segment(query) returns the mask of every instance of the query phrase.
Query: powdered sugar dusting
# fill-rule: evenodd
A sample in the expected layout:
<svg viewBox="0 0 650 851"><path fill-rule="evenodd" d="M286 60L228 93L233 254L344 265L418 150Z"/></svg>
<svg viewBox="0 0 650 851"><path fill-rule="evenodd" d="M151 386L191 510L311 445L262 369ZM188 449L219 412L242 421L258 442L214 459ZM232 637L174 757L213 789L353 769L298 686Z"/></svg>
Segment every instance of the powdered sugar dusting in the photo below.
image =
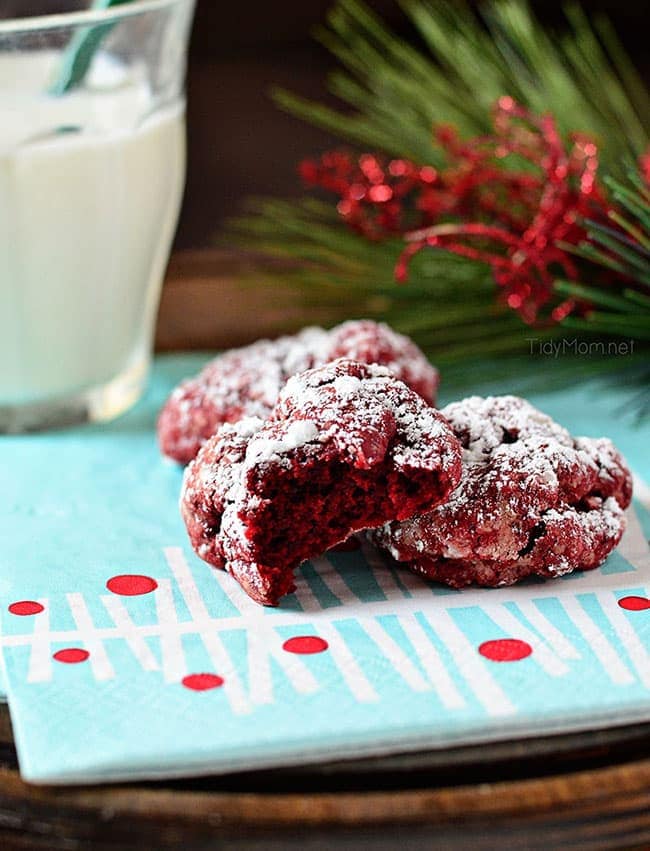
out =
<svg viewBox="0 0 650 851"><path fill-rule="evenodd" d="M172 394L160 416L158 429L162 452L182 462L190 461L201 445L223 422L235 422L244 416L268 417L284 384L291 375L325 364L340 357L347 357L365 363L381 363L430 403L434 403L438 380L438 372L413 343L384 324L362 320L343 323L329 331L314 327L304 329L296 335L281 337L273 341L262 340L248 346L225 353L209 363L195 378L184 381Z"/></svg>
<svg viewBox="0 0 650 851"><path fill-rule="evenodd" d="M397 382L387 367L376 365L363 365L339 358L330 364L291 378L281 393L272 418L280 419L297 414L309 418L317 416L320 421L320 442L333 441L343 455L354 463L369 467L382 461L393 436L398 432L403 438L391 450L393 461L399 468L411 466L419 468L428 463L430 470L442 465L451 466L456 448L451 449L448 441L443 440L449 431L446 423L434 409L419 401L415 405L413 394L402 382ZM344 429L341 425L341 411L354 410L354 417L347 420Z"/></svg>
<svg viewBox="0 0 650 851"><path fill-rule="evenodd" d="M426 358L418 347L406 336L396 332L384 323L376 323L369 320L349 320L331 330L329 348L320 364L341 357L368 364L377 363L386 366L390 372L399 378L431 404L434 404L439 382L439 374Z"/></svg>
<svg viewBox="0 0 650 851"><path fill-rule="evenodd" d="M340 397L348 396L359 392L361 383L358 378L350 376L339 376L334 380L333 385L336 392Z"/></svg>
<svg viewBox="0 0 650 851"><path fill-rule="evenodd" d="M267 461L279 460L281 456L295 449L318 439L319 431L317 424L309 420L299 420L292 423L287 427L283 436L277 439L271 439L260 433L249 444L246 455L246 464L250 466Z"/></svg>
<svg viewBox="0 0 650 851"><path fill-rule="evenodd" d="M464 448L463 457L466 462L482 462L495 449L503 444L537 436L559 445L572 446L572 440L568 432L548 416L535 408L523 398L505 395L497 397L491 396L485 398L474 396L447 405L442 411L452 425Z"/></svg>
<svg viewBox="0 0 650 851"><path fill-rule="evenodd" d="M572 438L565 429L524 400L513 396L479 398L474 396L441 409L463 446L463 474L459 485L447 502L427 514L399 523L389 523L374 535L376 542L417 571L456 587L475 582L485 585L506 585L530 574L557 575L576 569L586 569L600 564L621 538L624 527L623 511L631 499L631 477L623 460L609 439Z"/></svg>

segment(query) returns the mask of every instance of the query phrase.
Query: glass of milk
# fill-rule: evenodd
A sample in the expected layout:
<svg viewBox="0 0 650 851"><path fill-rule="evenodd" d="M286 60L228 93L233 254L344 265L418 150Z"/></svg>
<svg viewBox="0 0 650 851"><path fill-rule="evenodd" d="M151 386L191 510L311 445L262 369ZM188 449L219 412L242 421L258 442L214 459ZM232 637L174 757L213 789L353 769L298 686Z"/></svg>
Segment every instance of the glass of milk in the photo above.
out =
<svg viewBox="0 0 650 851"><path fill-rule="evenodd" d="M146 381L161 285L179 212L185 174L184 84L188 34L195 0L122 0L113 5L106 0L74 4L77 12L0 21L0 433L27 431L83 421L105 421L123 412L139 398ZM37 5L28 0L20 4L21 14L29 15Z"/></svg>

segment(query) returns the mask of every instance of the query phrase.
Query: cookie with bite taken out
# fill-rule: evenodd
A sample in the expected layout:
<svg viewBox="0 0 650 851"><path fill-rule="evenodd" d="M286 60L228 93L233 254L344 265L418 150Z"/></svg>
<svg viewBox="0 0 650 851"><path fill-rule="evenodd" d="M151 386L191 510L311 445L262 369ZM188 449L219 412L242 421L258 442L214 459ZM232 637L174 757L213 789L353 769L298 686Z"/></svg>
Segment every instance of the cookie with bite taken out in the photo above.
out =
<svg viewBox="0 0 650 851"><path fill-rule="evenodd" d="M293 572L302 561L318 555L362 529L381 525L390 520L405 520L445 499L460 480L462 448L443 417L387 368L340 359L288 379L267 421L250 417L222 427L203 447L185 471L180 508L194 549L207 562L232 574L254 601L275 606L280 598L294 589Z"/></svg>

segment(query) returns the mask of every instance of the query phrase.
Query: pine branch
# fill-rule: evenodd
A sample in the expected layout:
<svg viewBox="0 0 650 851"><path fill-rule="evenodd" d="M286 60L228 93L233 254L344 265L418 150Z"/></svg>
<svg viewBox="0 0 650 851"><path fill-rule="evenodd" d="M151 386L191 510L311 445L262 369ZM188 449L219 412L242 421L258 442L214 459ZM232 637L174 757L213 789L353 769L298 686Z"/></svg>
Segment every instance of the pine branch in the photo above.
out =
<svg viewBox="0 0 650 851"><path fill-rule="evenodd" d="M622 162L643 152L650 132L650 98L607 20L598 18L594 26L578 6L566 7L567 31L551 34L540 25L524 0L488 0L477 13L462 2L431 0L402 0L402 6L423 42L424 50L410 45L394 35L368 7L357 0L339 0L328 16L328 26L317 35L344 67L330 78L330 90L353 111L332 109L279 89L274 94L280 107L351 142L393 155L436 164L429 140L433 123L453 123L463 135L475 135L489 131L491 107L498 98L507 93L537 114L552 110L563 133L579 130L594 135L601 144L603 161L610 173L622 176Z"/></svg>
<svg viewBox="0 0 650 851"><path fill-rule="evenodd" d="M613 227L586 220L588 239L578 246L566 246L572 253L589 261L588 269L594 277L601 268L614 271L631 284L614 289L610 286L606 288L593 284L557 281L554 286L558 292L596 306L599 310L593 310L584 318L568 317L563 323L565 327L587 331L626 336L633 339L650 340L650 194L644 184L639 180L636 172L631 172L628 186L609 177L605 181L620 208L609 213Z"/></svg>
<svg viewBox="0 0 650 851"><path fill-rule="evenodd" d="M491 132L493 104L506 93L538 115L551 111L563 136L579 130L596 138L602 164L614 178L607 184L617 207L609 225L589 223L589 239L574 250L584 271L582 282L558 280L556 292L594 305L591 313L542 329L530 329L511 310L495 303L494 282L487 266L441 251L423 251L411 260L409 284L397 286L393 271L405 244L399 237L372 242L349 229L333 206L310 197L294 201L254 200L245 215L233 222L228 239L287 261L286 270L263 275L270 292L279 286L290 290L306 310L328 323L360 315L381 318L414 337L444 370L446 379L459 388L508 375L536 389L615 372L637 384L650 378L644 370L650 337L650 192L637 177L623 183L628 166L644 152L650 135L650 97L607 20L598 17L592 23L578 6L566 7L566 28L559 33L543 29L524 0L487 0L477 12L463 2L432 0L400 0L421 42L417 47L396 36L369 7L358 0L338 0L317 37L339 61L340 68L330 76L329 89L343 104L339 110L280 89L273 94L281 108L362 148L440 168L443 153L430 143L433 125L453 124L463 138ZM623 337L636 340L635 354L624 361L605 357L552 359L552 370L529 353L532 337L539 343L565 337L568 329L579 340ZM650 411L650 391L636 400L637 409ZM613 289L603 286L613 275L627 283Z"/></svg>

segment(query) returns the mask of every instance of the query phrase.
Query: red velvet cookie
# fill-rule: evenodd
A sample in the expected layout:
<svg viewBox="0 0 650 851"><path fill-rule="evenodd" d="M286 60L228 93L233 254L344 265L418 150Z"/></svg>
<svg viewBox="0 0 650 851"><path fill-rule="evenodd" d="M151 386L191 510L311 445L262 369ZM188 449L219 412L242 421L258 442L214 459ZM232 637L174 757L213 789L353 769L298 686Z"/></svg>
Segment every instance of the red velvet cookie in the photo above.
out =
<svg viewBox="0 0 650 851"><path fill-rule="evenodd" d="M426 577L459 588L473 583L484 586L510 585L531 574L549 578L597 567L619 542L625 528L624 509L631 503L631 475L615 446L607 439L574 438L562 427L521 398L509 396L481 398L475 396L449 405L442 410L463 447L463 475L460 483L447 502L430 512L402 522L392 522L371 533L372 539L396 559Z"/></svg>
<svg viewBox="0 0 650 851"><path fill-rule="evenodd" d="M438 382L438 372L409 338L396 333L386 325L367 320L346 322L328 331L318 328L308 328L293 336L286 336L273 341L264 340L242 348L229 351L213 360L194 378L184 381L173 392L161 412L158 424L158 437L163 454L184 464L194 457L203 443L224 423L237 421L246 416L266 417L275 403L281 388L290 376L342 357L365 363L378 363L384 365L429 403L434 405Z"/></svg>
<svg viewBox="0 0 650 851"><path fill-rule="evenodd" d="M254 600L275 606L280 598L294 589L293 571L300 563L347 539L352 533L397 518L403 520L440 502L457 484L461 471L461 447L442 416L384 367L341 359L290 378L281 393L267 422L252 417L224 426L205 444L185 473L180 507L194 550L206 561L231 573Z"/></svg>

